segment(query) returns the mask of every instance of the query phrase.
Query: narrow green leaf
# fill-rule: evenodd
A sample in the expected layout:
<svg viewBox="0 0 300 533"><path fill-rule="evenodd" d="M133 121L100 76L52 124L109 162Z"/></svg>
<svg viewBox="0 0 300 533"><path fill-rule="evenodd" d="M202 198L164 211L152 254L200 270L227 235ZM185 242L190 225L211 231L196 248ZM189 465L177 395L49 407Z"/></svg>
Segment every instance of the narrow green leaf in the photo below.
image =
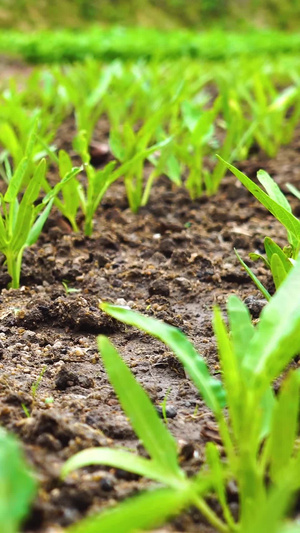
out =
<svg viewBox="0 0 300 533"><path fill-rule="evenodd" d="M26 464L18 442L13 436L9 435L0 427L0 521L2 531L16 533L19 529L21 522L27 514L33 497L36 490L36 484L33 477Z"/></svg>
<svg viewBox="0 0 300 533"><path fill-rule="evenodd" d="M26 188L23 197L21 201L20 206L33 204L37 199L43 182L45 178L46 168L47 167L45 159L42 159L36 167L35 171Z"/></svg>
<svg viewBox="0 0 300 533"><path fill-rule="evenodd" d="M291 207L288 201L282 192L277 184L266 171L260 169L257 173L257 177L260 183L262 184L269 196L271 198L278 204L291 213L292 211Z"/></svg>
<svg viewBox="0 0 300 533"><path fill-rule="evenodd" d="M271 258L271 261L270 266L273 277L274 282L276 289L277 290L286 277L287 273L285 269L281 259L277 253L274 253Z"/></svg>
<svg viewBox="0 0 300 533"><path fill-rule="evenodd" d="M6 249L7 245L9 241L9 236L7 230L7 228L3 220L1 213L0 214L0 249L2 253L4 253Z"/></svg>
<svg viewBox="0 0 300 533"><path fill-rule="evenodd" d="M274 407L276 402L275 395L272 385L265 391L262 397L260 404L261 412L261 426L259 438L260 442L268 435L269 435L271 427L272 417L274 411Z"/></svg>
<svg viewBox="0 0 300 533"><path fill-rule="evenodd" d="M275 99L270 106L269 109L270 112L275 112L282 109L286 109L291 103L298 94L299 96L299 88L294 86L290 86L283 90Z"/></svg>
<svg viewBox="0 0 300 533"><path fill-rule="evenodd" d="M14 164L18 164L22 156L22 148L18 139L13 129L9 123L2 123L0 126L0 143L6 148L13 158Z"/></svg>
<svg viewBox="0 0 300 533"><path fill-rule="evenodd" d="M283 369L300 349L300 299L294 296L300 294L300 258L298 258L293 268L268 304L263 310L260 317L260 321L248 346L243 362L244 368L251 372L257 381L262 387L276 378Z"/></svg>
<svg viewBox="0 0 300 533"><path fill-rule="evenodd" d="M183 472L178 465L176 443L158 415L146 393L136 380L116 350L106 337L100 336L98 339L98 345L104 365L110 380L118 396L123 409L126 414L129 418L136 433L143 442L151 457L163 470L164 467L166 478L168 476L180 479L184 478Z"/></svg>
<svg viewBox="0 0 300 533"><path fill-rule="evenodd" d="M282 474L281 478L275 486L271 487L264 505L258 506L256 508L251 521L250 520L242 532L249 533L266 533L266 523L268 526L267 533L282 533L286 531L284 524L284 518L293 495L300 488L300 455L299 451L295 459L291 461L289 465Z"/></svg>
<svg viewBox="0 0 300 533"><path fill-rule="evenodd" d="M100 308L117 319L125 323L136 327L150 334L159 339L171 348L184 366L196 385L208 406L212 409L214 413L219 413L225 404L225 393L221 382L215 378L211 376L204 360L182 332L176 328L166 324L159 320L144 316L136 312L119 307L103 303Z"/></svg>
<svg viewBox="0 0 300 533"><path fill-rule="evenodd" d="M153 528L163 524L170 516L179 514L182 509L190 504L190 492L178 491L171 489L158 489L143 494L127 500L116 507L93 517L89 517L75 525L67 529L65 533L131 533Z"/></svg>
<svg viewBox="0 0 300 533"><path fill-rule="evenodd" d="M43 204L47 204L51 199L55 198L65 185L65 184L74 178L77 174L83 170L83 168L81 167L75 167L62 178L47 194L44 198L43 200Z"/></svg>
<svg viewBox="0 0 300 533"><path fill-rule="evenodd" d="M123 162L125 158L126 154L126 152L122 138L120 134L117 130L113 130L110 132L109 143L110 149L112 153L119 161Z"/></svg>
<svg viewBox="0 0 300 533"><path fill-rule="evenodd" d="M219 357L222 369L222 374L226 389L227 401L235 436L238 440L240 427L242 405L241 401L242 383L240 374L238 361L231 342L219 308L215 307L213 317L213 327L217 341Z"/></svg>
<svg viewBox="0 0 300 533"><path fill-rule="evenodd" d="M271 258L273 254L277 254L280 259L283 266L287 274L293 267L293 265L284 252L271 238L267 237L264 240L264 244L265 250L270 264Z"/></svg>
<svg viewBox="0 0 300 533"><path fill-rule="evenodd" d="M27 238L25 246L30 246L36 242L40 234L52 208L53 200L51 200L39 216L31 228Z"/></svg>
<svg viewBox="0 0 300 533"><path fill-rule="evenodd" d="M289 211L284 208L274 200L244 174L232 165L225 161L219 156L217 156L227 167L241 182L270 212L278 221L282 223L286 230L292 234L292 243L297 248L300 238L300 221Z"/></svg>
<svg viewBox="0 0 300 533"><path fill-rule="evenodd" d="M11 249L18 251L22 248L27 245L26 243L30 231L32 231L32 225L34 221L34 203L38 196L41 186L41 185L45 178L46 164L44 158L38 165L26 189L19 206L16 218L13 225L13 232L10 245Z"/></svg>
<svg viewBox="0 0 300 533"><path fill-rule="evenodd" d="M220 454L218 449L215 443L209 442L206 446L206 455L208 464L212 473L213 487L215 491L220 503L222 507L223 513L227 523L235 530L235 523L233 518L229 507L227 503L226 486L226 477L224 471L224 467L221 461Z"/></svg>
<svg viewBox="0 0 300 533"><path fill-rule="evenodd" d="M230 329L234 351L237 358L238 364L243 359L245 352L245 338L249 343L255 331L253 325L251 321L251 317L248 309L246 305L235 295L231 295L228 300L227 307Z"/></svg>
<svg viewBox="0 0 300 533"><path fill-rule="evenodd" d="M260 290L265 298L269 301L271 298L271 296L267 290L262 284L252 271L246 264L242 259L236 249L234 249L234 251L239 261L246 271L259 290Z"/></svg>
<svg viewBox="0 0 300 533"><path fill-rule="evenodd" d="M25 154L24 155L30 160L31 160L34 147L36 143L36 139L38 127L40 112L38 111L33 121L32 127L30 128L29 135L25 150Z"/></svg>
<svg viewBox="0 0 300 533"><path fill-rule="evenodd" d="M133 453L117 449L100 447L98 448L89 448L79 452L66 461L61 472L61 477L64 478L70 473L76 469L92 465L107 465L119 469L134 473L173 487L174 488L179 488L184 486L183 479L172 478L168 478L168 470L154 461L133 454Z"/></svg>
<svg viewBox="0 0 300 533"><path fill-rule="evenodd" d="M254 253L253 252L249 253L249 258L253 261L262 260L265 266L269 269L270 269L270 265L268 261L265 256L262 255L258 253Z"/></svg>
<svg viewBox="0 0 300 533"><path fill-rule="evenodd" d="M289 183L287 183L286 186L291 193L297 198L300 200L300 192L296 187Z"/></svg>
<svg viewBox="0 0 300 533"><path fill-rule="evenodd" d="M94 179L94 189L92 197L87 209L88 212L92 212L93 216L102 199L107 189L111 183L111 175L114 170L116 165L116 161L112 161L107 164L104 168L96 172Z"/></svg>
<svg viewBox="0 0 300 533"><path fill-rule="evenodd" d="M20 191L23 180L24 177L28 167L28 160L25 156L20 162L18 166L9 183L9 185L4 197L4 201L9 203L14 201Z"/></svg>
<svg viewBox="0 0 300 533"><path fill-rule="evenodd" d="M62 179L67 173L68 173L72 171L72 166L73 168L72 162L70 157L65 150L60 150L59 153L59 173Z"/></svg>
<svg viewBox="0 0 300 533"><path fill-rule="evenodd" d="M168 479L168 473L156 463L152 460L146 459L132 453L121 450L115 450L111 448L87 448L87 449L73 455L65 463L61 472L61 477L64 478L73 471L87 466L96 465L105 465L117 468L143 476L158 482L178 488L182 485L182 479L180 482Z"/></svg>
<svg viewBox="0 0 300 533"><path fill-rule="evenodd" d="M281 388L276 407L273 412L272 426L270 436L269 448L270 460L270 471L271 477L274 482L279 482L291 459L295 445L296 438L298 433L298 427L300 391L300 375L299 371L292 371L285 380Z"/></svg>

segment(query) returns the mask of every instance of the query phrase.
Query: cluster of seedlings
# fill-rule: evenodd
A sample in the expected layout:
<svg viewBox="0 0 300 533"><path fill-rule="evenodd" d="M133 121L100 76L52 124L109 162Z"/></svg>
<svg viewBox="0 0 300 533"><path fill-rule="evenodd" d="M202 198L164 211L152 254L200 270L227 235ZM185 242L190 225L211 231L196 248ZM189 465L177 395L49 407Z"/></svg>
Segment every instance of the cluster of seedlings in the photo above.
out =
<svg viewBox="0 0 300 533"><path fill-rule="evenodd" d="M194 505L216 530L222 532L263 533L268 523L268 533L290 533L298 531L296 524L286 518L293 497L300 486L300 460L298 426L300 385L299 369L288 371L276 396L272 385L300 351L300 300L295 296L300 289L300 221L292 214L290 204L271 177L263 170L257 175L262 189L230 163L248 157L249 151L258 146L272 158L281 144L290 142L300 116L300 78L295 72L300 60L286 56L266 63L263 57L252 59L227 59L225 63L199 63L191 60L138 62L134 63L117 61L101 66L93 59L77 65L33 70L21 88L12 80L2 89L0 114L1 178L0 249L14 289L20 286L23 251L37 241L52 208L56 208L69 223L71 231L92 235L95 214L112 182L123 178L129 206L135 213L148 202L153 182L161 175L167 176L175 187L185 186L192 198L216 193L226 170L230 169L240 181L287 229L288 245L283 249L267 236L264 242L266 256L252 253L251 259L262 259L272 273L276 292L272 297L239 255L240 261L268 301L255 326L245 305L237 296L229 297L227 307L228 325L217 306L213 314L213 327L217 342L221 371L221 380L211 375L204 359L180 330L127 308L102 304L101 309L114 318L160 339L178 358L216 420L223 448L212 442L207 443L204 463L196 475L189 478L179 464L176 442L144 391L106 336L98 337L99 352L110 381L125 413L147 453L147 457L108 447L85 449L65 462L61 475L63 479L77 468L98 464L119 468L153 480L159 487L126 501L99 515L87 518L67 529L70 533L125 532L154 528L184 509ZM15 438L0 430L0 522L4 532L17 533L35 493L36 483L26 467ZM55 144L56 131L72 115L77 131L71 148L59 150ZM234 517L228 504L227 491L228 483L236 483L239 503L239 517ZM109 122L109 140L106 148L95 141L98 120ZM219 501L221 511L217 514L209 502L212 496ZM50 175L54 168L59 179L53 184ZM289 190L299 198L300 192L290 185ZM66 292L74 290L66 284Z"/></svg>

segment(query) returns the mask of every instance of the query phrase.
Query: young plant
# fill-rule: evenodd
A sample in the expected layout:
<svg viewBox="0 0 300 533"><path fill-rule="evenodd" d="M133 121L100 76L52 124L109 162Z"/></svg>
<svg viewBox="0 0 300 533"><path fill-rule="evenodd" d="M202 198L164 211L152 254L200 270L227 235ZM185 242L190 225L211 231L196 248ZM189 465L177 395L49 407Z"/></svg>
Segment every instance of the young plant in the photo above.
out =
<svg viewBox="0 0 300 533"><path fill-rule="evenodd" d="M148 148L142 149L116 168L117 161L110 161L103 169L97 170L91 165L90 161L91 157L89 153L86 132L81 130L74 142L74 146L82 160L87 179L84 185L75 177L81 169L78 170L72 169L72 177L67 184L61 187L61 191L62 199L58 198L54 200L56 205L62 213L70 222L75 232L79 230L76 221L76 216L80 207L84 216L84 231L85 235L90 236L93 230L93 220L97 209L110 185L123 176L127 181L136 167L140 168L143 161L157 150L163 147L169 141L164 141ZM72 164L69 155L65 152L61 150L58 162L61 175L67 170L72 168Z"/></svg>
<svg viewBox="0 0 300 533"><path fill-rule="evenodd" d="M15 87L11 87L4 95L0 96L0 144L3 149L0 161L3 162L3 159L8 156L12 159L12 164L14 171L25 155L29 160L27 172L24 177L24 186L27 184L34 170L36 164L49 153L54 152L53 140L62 117L56 118L53 105L50 112L46 107L39 109L36 102L32 110L28 105L23 94L18 91ZM2 171L2 176L5 180L5 175Z"/></svg>
<svg viewBox="0 0 300 533"><path fill-rule="evenodd" d="M6 433L4 429L0 428L0 520L2 531L6 533L19 533L21 524L28 513L30 504L36 492L36 483L33 476L29 470L21 452L19 444L13 436Z"/></svg>
<svg viewBox="0 0 300 533"><path fill-rule="evenodd" d="M215 130L215 121L217 116L220 111L222 102L220 97L214 101L212 108L205 109L200 106L188 101L183 102L182 107L182 116L183 124L187 130L184 133L182 145L180 148L180 154L188 168L188 177L185 183L186 188L187 188L192 199L200 197L203 193L205 189L205 184L207 180L208 172L204 166L204 157L211 153L210 143L213 142Z"/></svg>
<svg viewBox="0 0 300 533"><path fill-rule="evenodd" d="M241 182L269 211L285 228L287 232L287 237L289 245L282 249L269 237L265 238L264 243L266 258L259 254L253 253L249 254L252 260L262 259L264 263L271 271L276 291L282 283L293 266L294 262L298 256L300 249L300 221L292 214L292 210L290 204L277 185L267 172L260 170L257 174L258 180L266 191L262 189L244 174L235 167L219 157L219 158L226 166ZM237 257L254 282L268 301L270 299L270 295L266 289L236 251ZM290 190L295 194L296 189L289 185Z"/></svg>
<svg viewBox="0 0 300 533"><path fill-rule="evenodd" d="M0 252L5 256L7 269L12 281L10 285L13 288L19 288L22 261L24 250L36 242L48 217L55 197L72 176L72 174L66 174L64 178L53 189L49 188L49 192L42 201L36 204L42 187L46 180L45 176L46 170L46 162L43 158L39 164L35 164L35 169L24 192L22 194L24 180L30 161L27 157L24 157L19 164L13 174L8 164L8 186L4 195L0 193Z"/></svg>
<svg viewBox="0 0 300 533"><path fill-rule="evenodd" d="M62 69L55 68L54 73L59 85L59 89L66 97L67 101L71 103L74 107L74 111L77 131L85 130L88 144L91 142L94 129L97 122L103 112L104 102L104 96L108 91L113 79L118 73L120 66L118 62L113 62L100 70L99 63L91 60L87 60L84 65L77 64L76 68L69 68L65 67Z"/></svg>
<svg viewBox="0 0 300 533"><path fill-rule="evenodd" d="M253 86L250 90L244 85L240 94L245 100L249 106L255 128L253 133L254 139L265 152L271 157L275 156L281 144L287 144L291 139L291 135L299 118L299 87L295 86L290 86L281 91L276 89L270 78L263 72L253 75ZM288 109L291 110L289 118L286 117Z"/></svg>
<svg viewBox="0 0 300 533"><path fill-rule="evenodd" d="M122 164L122 166L127 165L124 175L124 179L129 206L133 212L137 212L141 206L147 203L152 185L154 180L167 165L171 152L168 150L171 139L162 134L160 129L160 134L163 138L155 144L149 147L153 138L156 138L156 131L159 127L160 122L165 110L161 109L147 119L136 134L131 125L127 122L122 126L122 131L112 130L110 136L110 147L113 154ZM155 167L148 178L144 188L144 164L146 159L152 162ZM180 184L180 176L173 176L170 171L173 180Z"/></svg>
<svg viewBox="0 0 300 533"><path fill-rule="evenodd" d="M300 350L300 300L292 296L300 291L300 258L261 314L260 321L256 327L252 324L248 308L234 295L228 301L229 332L218 308L214 309L213 325L216 336L224 384L211 376L202 358L181 332L174 327L124 308L104 304L100 307L113 317L153 335L174 350L216 418L225 454L223 459L216 444L211 442L206 445L206 462L197 474L188 479L179 466L175 441L159 418L149 399L108 339L102 336L98 340L99 348L108 376L135 431L149 454L149 460L126 451L103 448L87 449L70 458L63 467L62 476L66 475L75 469L93 464L102 464L124 469L149 478L166 486L129 500L100 515L89 518L68 529L70 533L96 533L100 530L110 532L118 530L123 533L158 526L167 518L192 505L197 507L214 528L223 533L237 532L255 533L265 531L264 527L268 523L268 533L284 532L287 528L284 519L295 493L300 487L300 453L298 443L298 426L300 391L300 372L291 370L284 381L278 396L273 393L272 384ZM238 519L233 518L227 498L227 483L232 480L236 482L239 494L240 511ZM222 512L218 516L205 499L212 495L218 499Z"/></svg>

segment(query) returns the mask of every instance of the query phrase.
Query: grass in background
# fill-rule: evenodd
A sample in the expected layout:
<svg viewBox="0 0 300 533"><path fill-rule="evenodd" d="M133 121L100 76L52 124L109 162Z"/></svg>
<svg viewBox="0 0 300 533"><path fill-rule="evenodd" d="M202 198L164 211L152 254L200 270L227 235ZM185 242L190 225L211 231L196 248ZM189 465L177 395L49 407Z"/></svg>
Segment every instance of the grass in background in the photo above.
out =
<svg viewBox="0 0 300 533"><path fill-rule="evenodd" d="M23 29L32 29L38 27L58 27L65 26L78 28L96 21L101 24L139 25L164 28L177 27L183 26L188 27L205 28L217 25L227 29L243 29L255 26L264 27L275 27L283 29L295 29L299 28L300 8L300 3L294 0L270 0L266 1L254 0L203 0L133 0L101 0L55 0L51 2L26 0L0 0L0 27L10 27L14 26Z"/></svg>
<svg viewBox="0 0 300 533"><path fill-rule="evenodd" d="M199 33L188 29L162 31L157 29L137 27L126 28L119 26L104 28L94 26L74 32L70 29L66 29L50 31L45 30L26 33L15 30L3 30L0 34L0 53L21 57L28 62L37 63L50 63L78 61L91 57L110 61L117 58L134 60L142 58L147 59L153 58L160 59L176 59L180 57L187 57L213 61L219 61L241 56L250 57L265 54L267 59L282 54L292 53L299 54L300 48L300 33L287 33L277 30L250 30L245 34L223 31L218 29Z"/></svg>

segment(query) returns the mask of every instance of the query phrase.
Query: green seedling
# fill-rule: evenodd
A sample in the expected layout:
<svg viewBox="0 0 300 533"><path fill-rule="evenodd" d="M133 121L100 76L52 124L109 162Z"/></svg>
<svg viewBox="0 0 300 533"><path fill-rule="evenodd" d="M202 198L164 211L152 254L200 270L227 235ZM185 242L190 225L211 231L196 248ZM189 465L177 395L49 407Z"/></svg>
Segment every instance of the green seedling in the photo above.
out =
<svg viewBox="0 0 300 533"><path fill-rule="evenodd" d="M78 64L76 69L55 69L55 77L58 83L58 87L61 92L66 95L67 101L73 105L75 113L76 127L78 132L85 130L88 145L91 142L94 129L104 109L104 97L109 90L114 77L119 73L119 62L113 62L99 70L99 64L88 59L83 66Z"/></svg>
<svg viewBox="0 0 300 533"><path fill-rule="evenodd" d="M20 163L11 178L5 195L0 196L1 213L0 220L0 251L5 255L7 268L12 280L11 285L14 288L18 288L19 284L23 252L25 248L33 244L37 240L50 211L53 200L45 201L35 206L34 203L37 199L41 188L42 183L45 178L46 165L44 160L38 165L25 192L19 202L18 197L25 173L28 167L28 161L25 157Z"/></svg>
<svg viewBox="0 0 300 533"><path fill-rule="evenodd" d="M36 491L36 482L26 463L16 438L8 434L4 429L0 428L0 520L2 531L6 533L18 533L22 523L28 514L29 508Z"/></svg>
<svg viewBox="0 0 300 533"><path fill-rule="evenodd" d="M162 409L162 414L164 422L167 424L168 421L167 417L167 413L166 411L168 398L170 394L171 390L171 388L169 388L166 393L163 400L160 404L160 405Z"/></svg>
<svg viewBox="0 0 300 533"><path fill-rule="evenodd" d="M77 209L80 206L84 216L84 231L85 235L90 236L93 230L93 219L97 209L110 185L123 176L128 180L134 169L141 166L141 162L157 150L164 147L168 140L140 151L116 168L116 161L109 162L102 170L96 170L90 163L90 156L88 148L86 133L83 130L77 137L74 144L76 149L80 155L83 162L83 166L87 177L87 182L85 186L81 185L75 179L68 184L69 188L73 189L66 194L63 187L61 193L70 199L71 194L73 198L72 213L74 217L75 205ZM65 216L70 219L65 209Z"/></svg>
<svg viewBox="0 0 300 533"><path fill-rule="evenodd" d="M61 114L57 120L55 113L55 105L54 101L50 109L45 105L41 108L37 108L37 100L32 110L28 104L27 89L22 93L14 86L11 85L10 90L5 92L0 99L1 106L0 111L0 144L4 149L1 155L1 162L5 156L11 157L13 169L15 170L25 155L28 159L28 168L23 179L23 186L26 186L32 174L37 163L48 154L53 152L55 148L52 144L58 126L63 119ZM4 180L6 176L2 168L1 173ZM28 84L28 90L30 90L31 82L29 79Z"/></svg>
<svg viewBox="0 0 300 533"><path fill-rule="evenodd" d="M113 154L123 165L127 165L124 179L129 206L133 212L137 212L141 205L145 205L147 203L152 185L155 179L172 161L171 156L170 145L171 137L168 138L160 132L160 141L149 148L152 139L155 138L155 132L159 127L162 117L166 113L163 107L147 119L136 134L134 130L128 122L123 125L121 134L118 130L112 130L110 137L110 147ZM147 158L155 167L148 178L144 188L144 163ZM169 167L169 175L177 184L181 183L180 176L174 172L173 174Z"/></svg>
<svg viewBox="0 0 300 533"><path fill-rule="evenodd" d="M7 160L5 160L5 167L7 171L7 189L5 193L0 195L0 251L5 255L8 272L12 279L11 288L19 288L22 259L24 250L36 242L41 232L50 212L54 199L62 187L66 185L75 170L70 173L66 173L62 180L52 189L48 185L48 194L41 202L37 203L42 186L46 181L46 162L44 158L38 163L32 163L32 152L35 142L37 125L37 121L35 121L30 133L26 147L25 154L13 172ZM24 188L29 178L28 185Z"/></svg>
<svg viewBox="0 0 300 533"><path fill-rule="evenodd" d="M281 144L290 142L292 133L299 118L299 88L296 86L291 86L281 91L276 90L275 85L271 82L270 78L263 73L258 73L253 78L254 84L252 93L245 86L242 91L242 97L246 100L249 105L255 126L253 134L253 138L270 157L274 157L278 149ZM286 118L287 111L292 109L290 116Z"/></svg>
<svg viewBox="0 0 300 533"><path fill-rule="evenodd" d="M26 417L29 418L31 417L30 411L29 410L25 404L23 403L21 403L21 406Z"/></svg>
<svg viewBox="0 0 300 533"><path fill-rule="evenodd" d="M45 181L46 163L44 159L38 164L37 164L23 195L20 194L25 174L28 169L29 161L27 157L23 158L10 178L6 192L0 195L0 252L4 254L8 272L11 277L11 288L19 288L22 259L24 250L36 242L48 217L55 197L63 186L73 175L67 174L46 196L41 202L35 205L38 199L42 185Z"/></svg>
<svg viewBox="0 0 300 533"><path fill-rule="evenodd" d="M36 381L32 384L31 389L31 393L34 400L36 398L36 394L47 368L48 367L44 366L41 371Z"/></svg>
<svg viewBox="0 0 300 533"><path fill-rule="evenodd" d="M45 405L49 406L53 404L54 402L54 398L52 397L46 397L44 401Z"/></svg>
<svg viewBox="0 0 300 533"><path fill-rule="evenodd" d="M48 367L44 366L40 373L40 374L35 382L32 384L31 389L31 393L33 400L34 402L36 398L37 391L43 378L45 371L46 373L47 368ZM26 417L29 418L31 417L30 411L24 403L21 404L21 405Z"/></svg>
<svg viewBox="0 0 300 533"><path fill-rule="evenodd" d="M276 290L278 289L292 268L300 249L300 221L292 214L292 210L290 204L277 185L267 172L261 170L256 174L265 191L258 186L244 174L235 167L219 158L233 173L241 182L269 211L285 228L287 232L287 237L289 245L281 249L271 238L266 237L264 241L264 246L266 254L266 258L259 254L253 253L249 254L252 260L262 259L264 263L271 271ZM240 262L264 296L268 300L271 298L269 293L242 259L236 250L235 252ZM289 185L290 190L295 194L296 189Z"/></svg>
<svg viewBox="0 0 300 533"><path fill-rule="evenodd" d="M228 57L224 63L205 62L201 71L197 62L184 57L175 62L156 59L134 63L117 60L107 65L89 59L83 64L33 71L20 89L12 79L0 95L0 142L3 149L0 155L0 173L4 180L9 180L6 162L8 157L14 172L24 156L28 157L28 167L24 175L22 187L27 185L37 163L44 157L58 165L61 178L67 165L70 170L74 167L65 152L56 156L54 141L57 130L67 116L74 115L77 129L76 150L84 160L89 183L84 187L84 176L74 177L54 202L71 224L74 231L78 231L77 214L80 209L86 219L84 232L91 235L94 209L100 197L117 177L124 179L130 208L135 211L148 202L153 182L161 175L165 175L177 186L185 185L193 199L204 194L212 195L217 191L227 166L214 158L217 150L226 161L245 159L254 143L270 154L275 154L280 144L288 142L296 127L300 114L299 83L299 57L287 56L266 61L264 55L245 59L243 54L240 59ZM99 119L108 127L111 151L120 164L92 170L83 152L88 154L91 141L97 141ZM82 146L82 131L86 132L86 146ZM236 50L243 45L235 35Z"/></svg>
<svg viewBox="0 0 300 533"><path fill-rule="evenodd" d="M81 291L82 290L70 287L69 286L69 282L67 280L63 280L62 283L63 286L67 295L70 294L81 292Z"/></svg>
<svg viewBox="0 0 300 533"><path fill-rule="evenodd" d="M69 459L62 469L63 476L77 468L95 464L121 468L149 478L166 486L132 499L103 514L89 518L68 529L72 533L111 531L133 532L138 528L154 528L168 517L191 505L196 506L215 529L223 533L237 532L250 533L263 532L267 523L269 533L284 532L286 527L284 520L293 496L300 487L300 455L298 443L298 427L300 392L300 370L289 371L276 398L271 385L300 350L300 300L292 296L300 290L300 260L299 258L274 296L263 310L258 325L253 326L247 307L234 295L229 298L227 308L230 332L227 328L219 308L214 309L213 323L222 371L223 383L212 377L200 355L179 330L156 320L127 309L101 303L101 308L114 318L140 329L163 341L177 355L215 416L226 457L222 458L218 448L214 442L207 443L205 464L196 475L188 479L178 463L176 443L157 414L149 399L108 339L102 336L98 338L99 349L104 365L121 404L137 435L148 452L150 460L125 451L108 448L95 448L84 450ZM238 519L233 518L227 499L227 483L233 479L238 487L240 510ZM213 496L218 500L222 509L222 517L217 516L205 498ZM160 504L156 509L152 504L160 498Z"/></svg>

